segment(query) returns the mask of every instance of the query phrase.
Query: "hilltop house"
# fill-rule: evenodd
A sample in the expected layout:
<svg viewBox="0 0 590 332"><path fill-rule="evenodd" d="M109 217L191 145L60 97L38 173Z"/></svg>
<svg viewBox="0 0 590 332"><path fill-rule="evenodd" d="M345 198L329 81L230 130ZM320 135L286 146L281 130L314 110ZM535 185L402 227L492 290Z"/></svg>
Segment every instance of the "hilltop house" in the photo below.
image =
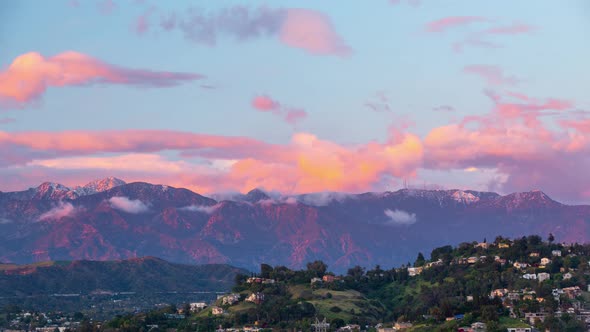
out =
<svg viewBox="0 0 590 332"><path fill-rule="evenodd" d="M569 273L565 273L563 276L563 280L568 280L572 278L572 274L568 272Z"/></svg>
<svg viewBox="0 0 590 332"><path fill-rule="evenodd" d="M510 244L508 243L499 243L498 246L498 248L502 249L509 248L510 246Z"/></svg>
<svg viewBox="0 0 590 332"><path fill-rule="evenodd" d="M407 269L409 276L415 276L421 274L423 270L423 267L408 267Z"/></svg>
<svg viewBox="0 0 590 332"><path fill-rule="evenodd" d="M541 258L541 265L546 265L550 263L552 261L548 258L544 257L545 258Z"/></svg>
<svg viewBox="0 0 590 332"><path fill-rule="evenodd" d="M553 250L552 252L552 256L561 257L562 255L562 254L561 250Z"/></svg>
<svg viewBox="0 0 590 332"><path fill-rule="evenodd" d="M196 302L194 303L190 303L190 310L191 312L195 312L200 311L206 308L207 306L208 305L204 302Z"/></svg>
<svg viewBox="0 0 590 332"><path fill-rule="evenodd" d="M225 305L232 305L238 302L239 302L240 296L239 294L231 293L233 294L226 295L221 297L222 303L220 304Z"/></svg>
<svg viewBox="0 0 590 332"><path fill-rule="evenodd" d="M223 308L215 306L213 306L212 309L212 314L215 315L222 315L224 312Z"/></svg>
<svg viewBox="0 0 590 332"><path fill-rule="evenodd" d="M263 293L257 292L258 293L253 293L246 298L245 301L253 303L258 304L262 303L264 301L265 297Z"/></svg>

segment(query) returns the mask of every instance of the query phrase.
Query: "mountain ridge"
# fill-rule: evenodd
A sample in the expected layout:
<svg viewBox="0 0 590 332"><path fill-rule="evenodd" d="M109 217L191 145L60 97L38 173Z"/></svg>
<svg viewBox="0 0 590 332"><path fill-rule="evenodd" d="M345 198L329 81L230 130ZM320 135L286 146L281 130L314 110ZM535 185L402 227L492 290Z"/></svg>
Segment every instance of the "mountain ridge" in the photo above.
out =
<svg viewBox="0 0 590 332"><path fill-rule="evenodd" d="M333 192L295 195L282 195L258 189L227 199L214 199L183 188L139 182L122 184L111 179L104 182L103 190L79 196L69 196L65 186L45 182L43 195L36 195L32 190L0 194L0 261L27 263L46 260L96 259L101 260L123 259L139 256L157 256L169 261L184 263L226 263L255 270L260 262L297 267L319 258L338 269L358 264L363 266L400 264L412 258L414 251L426 252L443 243L457 243L472 238L493 237L497 235L518 236L533 232L554 233L558 240L584 242L590 240L590 205L573 206L556 202L540 190L502 195L496 193L454 189L445 190L403 189L395 191L351 194Z"/></svg>

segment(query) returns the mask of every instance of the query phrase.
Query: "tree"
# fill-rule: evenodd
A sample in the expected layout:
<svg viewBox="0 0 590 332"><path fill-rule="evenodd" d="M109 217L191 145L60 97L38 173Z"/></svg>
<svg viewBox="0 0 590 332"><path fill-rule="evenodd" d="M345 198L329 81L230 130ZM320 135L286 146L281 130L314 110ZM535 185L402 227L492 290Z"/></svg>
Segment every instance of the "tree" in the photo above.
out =
<svg viewBox="0 0 590 332"><path fill-rule="evenodd" d="M328 267L323 261L317 260L316 261L309 263L307 263L307 270L312 276L317 277L322 277L326 272Z"/></svg>
<svg viewBox="0 0 590 332"><path fill-rule="evenodd" d="M270 278L273 271L273 267L267 264L262 263L260 267L261 273L261 277L264 278Z"/></svg>
<svg viewBox="0 0 590 332"><path fill-rule="evenodd" d="M424 255L420 252L419 252L416 260L414 264L414 267L420 267L424 265L425 264L425 260Z"/></svg>
<svg viewBox="0 0 590 332"><path fill-rule="evenodd" d="M548 241L551 245L553 243L555 239L553 234L551 233L549 233L548 240Z"/></svg>

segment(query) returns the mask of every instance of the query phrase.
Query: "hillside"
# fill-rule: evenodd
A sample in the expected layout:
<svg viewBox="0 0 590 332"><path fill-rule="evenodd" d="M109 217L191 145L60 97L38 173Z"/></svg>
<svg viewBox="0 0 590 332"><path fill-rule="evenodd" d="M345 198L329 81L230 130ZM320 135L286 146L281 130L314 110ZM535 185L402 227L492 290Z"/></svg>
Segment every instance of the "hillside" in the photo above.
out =
<svg viewBox="0 0 590 332"><path fill-rule="evenodd" d="M554 243L552 237L545 243L538 235L514 239L498 237L492 242L465 242L456 247L446 246L435 248L427 260L420 252L412 265L386 269L377 266L369 271L359 266L351 267L345 275L334 275L322 261L309 262L305 270L291 270L282 266L262 265L259 274L253 277L241 276L232 293L220 298L205 309L183 310L185 317L181 320L160 319L158 324L165 327L197 326L197 330L214 330L220 325L228 330L254 325L260 328L272 328L309 330L316 317L329 323L332 331L344 326L351 330L374 330L379 327L404 326L407 331L456 331L462 327L483 327L489 332L504 331L510 327L535 327L540 330L563 331L579 331L587 329L586 322L590 322L590 293L586 292L590 279L590 245L566 245ZM124 324L140 327L145 323L137 316L130 316L107 323L115 329Z"/></svg>
<svg viewBox="0 0 590 332"><path fill-rule="evenodd" d="M246 271L226 265L199 265L201 266L175 264L151 257L140 258L118 261L75 261L45 262L26 265L0 264L0 297L18 297L60 294L81 294L131 292L144 294L166 292L225 291L232 287L236 274Z"/></svg>

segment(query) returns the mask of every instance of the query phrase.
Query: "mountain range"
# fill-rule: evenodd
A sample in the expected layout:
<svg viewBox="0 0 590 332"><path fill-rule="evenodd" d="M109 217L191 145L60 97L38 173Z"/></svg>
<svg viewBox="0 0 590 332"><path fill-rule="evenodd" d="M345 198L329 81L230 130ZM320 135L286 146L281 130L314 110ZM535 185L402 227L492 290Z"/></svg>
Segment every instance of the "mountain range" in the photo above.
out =
<svg viewBox="0 0 590 332"><path fill-rule="evenodd" d="M128 183L116 178L107 178L74 188L48 182L23 192L0 192L0 262L27 263L52 260L108 260L152 256L179 263L224 263L257 271L260 263L298 268L313 260L323 260L336 272L355 265L370 267L375 265L392 266L413 261L417 252L429 253L435 246L487 238L491 240L496 236L518 237L531 234L547 235L551 232L559 242L587 242L590 238L590 205L571 206L557 202L539 190L505 195L467 190L432 190L404 189L393 192L371 192L359 194L331 193L317 193L297 195L281 195L256 189L244 194L204 196L186 189L140 182Z"/></svg>

